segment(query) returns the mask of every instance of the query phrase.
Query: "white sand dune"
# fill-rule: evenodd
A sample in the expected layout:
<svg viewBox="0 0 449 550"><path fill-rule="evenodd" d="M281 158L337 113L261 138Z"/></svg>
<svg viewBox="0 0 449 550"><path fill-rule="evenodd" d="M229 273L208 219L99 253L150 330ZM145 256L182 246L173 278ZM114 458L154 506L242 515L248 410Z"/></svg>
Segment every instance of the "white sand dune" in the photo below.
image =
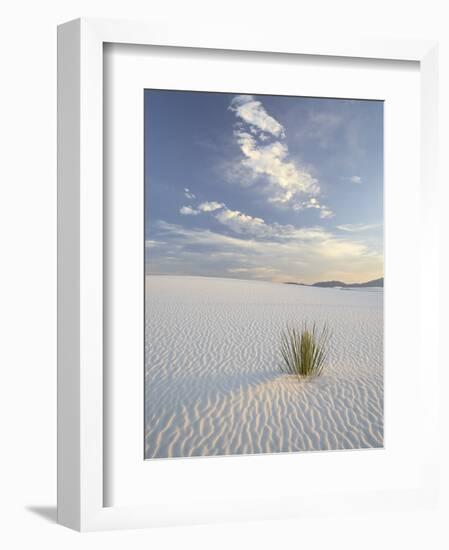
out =
<svg viewBox="0 0 449 550"><path fill-rule="evenodd" d="M383 447L383 293L381 289L347 290L298 286L266 282L196 277L146 276L146 343L145 388L146 458L152 458L264 453ZM281 330L288 324L298 324L304 320L328 323L333 332L327 368L322 376L307 382L280 373L279 339Z"/></svg>

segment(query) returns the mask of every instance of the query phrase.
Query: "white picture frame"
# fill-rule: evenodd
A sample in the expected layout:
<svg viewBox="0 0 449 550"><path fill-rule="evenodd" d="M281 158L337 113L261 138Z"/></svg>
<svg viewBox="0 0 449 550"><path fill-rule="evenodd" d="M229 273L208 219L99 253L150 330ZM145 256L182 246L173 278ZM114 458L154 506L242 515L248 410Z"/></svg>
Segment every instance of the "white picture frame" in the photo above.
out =
<svg viewBox="0 0 449 550"><path fill-rule="evenodd" d="M359 37L342 40L311 39L294 37L272 38L252 33L231 35L219 27L206 31L200 36L181 25L167 29L150 23L81 19L61 25L58 29L58 517L59 523L78 530L148 527L162 525L283 517L325 513L319 494L304 502L276 499L269 495L259 508L246 502L208 506L207 502L184 513L140 504L125 506L106 506L104 444L104 416L108 410L104 398L104 302L103 267L104 248L103 189L103 70L104 44L155 45L170 48L199 48L240 52L247 51L283 54L411 61L419 62L421 90L421 200L425 206L420 223L426 245L426 261L420 264L421 277L431 277L438 269L438 223L436 212L437 91L436 82L438 70L437 44L431 41L363 39ZM433 461L438 461L435 453L429 453L431 475L423 475L417 483L387 496L392 506L428 506L435 502L439 483ZM421 323L420 335L427 348L434 351L422 396L427 420L437 429L438 411L432 398L437 394L438 334ZM340 512L362 506L369 511L385 505L386 494L365 494L363 503L360 496L341 493L328 500L325 509L338 508ZM423 318L438 318L438 286L433 286L420 301Z"/></svg>

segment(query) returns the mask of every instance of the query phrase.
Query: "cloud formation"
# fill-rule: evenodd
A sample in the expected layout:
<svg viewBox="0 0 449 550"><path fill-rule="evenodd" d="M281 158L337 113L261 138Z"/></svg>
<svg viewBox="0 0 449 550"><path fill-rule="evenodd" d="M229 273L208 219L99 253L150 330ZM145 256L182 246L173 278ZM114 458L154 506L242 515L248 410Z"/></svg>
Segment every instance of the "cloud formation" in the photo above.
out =
<svg viewBox="0 0 449 550"><path fill-rule="evenodd" d="M164 241L160 241L148 239L145 242L145 247L148 248L153 248L157 246L162 246L160 245L168 244Z"/></svg>
<svg viewBox="0 0 449 550"><path fill-rule="evenodd" d="M356 184L360 184L363 183L362 177L358 175L353 175L351 176L342 176L340 179L344 181Z"/></svg>
<svg viewBox="0 0 449 550"><path fill-rule="evenodd" d="M278 238L283 239L300 235L302 239L307 232L303 229L298 229L291 225L283 225L278 223L268 224L261 218L252 216L239 211L230 209L223 203L216 201L207 201L200 204L195 208L191 206L184 206L180 209L180 213L184 215L197 215L202 212L212 214L216 220L236 233L250 235L259 238ZM332 211L321 205L316 198L311 198L307 203L303 203L302 208L314 208L319 210L321 219L334 216ZM318 229L314 228L313 230L306 230L315 235Z"/></svg>
<svg viewBox="0 0 449 550"><path fill-rule="evenodd" d="M352 283L382 277L383 264L382 224L371 223L382 219L377 182L380 182L371 147L365 157L354 155L354 144L349 141L350 132L363 145L375 143L369 117L358 114L362 109L360 105L300 98L296 101L264 96L215 96L211 93L206 100L211 108L207 121L207 144L203 125L195 124L206 112L203 101L192 96L192 127L173 118L173 128L164 146L167 151L188 151L188 155L179 154L179 163L166 162L172 157L161 155L157 162L161 163L152 180L162 206L153 201L150 205L151 214L146 224L146 271L155 274L194 275L303 282L336 279ZM363 174L373 174L365 182ZM241 188L229 187L231 182Z"/></svg>
<svg viewBox="0 0 449 550"><path fill-rule="evenodd" d="M268 114L260 101L255 100L253 96L249 95L240 95L233 98L229 107L229 109L235 113L238 118L253 127L253 131L256 132L256 128L263 133L265 132L271 134L276 137L285 137L285 131L282 125L275 119Z"/></svg>
<svg viewBox="0 0 449 550"><path fill-rule="evenodd" d="M263 219L250 216L239 211L235 211L225 208L216 214L215 217L219 222L233 230L235 233L244 234L249 234L255 236L263 237L269 234L268 228Z"/></svg>
<svg viewBox="0 0 449 550"><path fill-rule="evenodd" d="M296 210L301 210L304 206L304 197L317 198L320 193L320 186L318 180L308 171L299 167L295 161L290 158L289 151L286 141L285 129L278 121L268 114L260 101L256 101L252 96L236 96L232 101L229 109L233 111L238 119L234 129L234 136L243 156L238 163L251 175L253 182L261 181L265 186L269 202L291 207ZM321 218L330 217L332 213L329 207L323 205L323 212L319 214Z"/></svg>
<svg viewBox="0 0 449 550"><path fill-rule="evenodd" d="M320 218L322 219L326 219L334 217L334 212L330 209L326 207L322 206L320 210Z"/></svg>
<svg viewBox="0 0 449 550"><path fill-rule="evenodd" d="M207 274L220 276L225 271L238 277L270 279L276 281L292 280L306 282L334 278L355 282L380 276L382 267L382 257L362 242L357 239L339 237L319 227L298 228L290 225L268 224L261 219L252 217L238 211L228 211L227 217L222 217L226 225L232 219L232 227L228 225L234 235L220 233L209 229L197 228L188 228L160 220L155 223L159 236L169 243L158 256L156 248L152 258L152 273L179 273L180 266L189 274ZM165 255L174 258L169 262L165 262Z"/></svg>
<svg viewBox="0 0 449 550"><path fill-rule="evenodd" d="M198 211L199 210L203 212L212 212L224 207L224 204L216 201L212 201L210 202L205 202L201 203L198 207Z"/></svg>
<svg viewBox="0 0 449 550"><path fill-rule="evenodd" d="M244 156L241 162L243 166L250 170L254 177L265 177L269 186L269 202L286 204L291 202L303 194L317 195L320 190L318 182L310 173L300 170L292 161L288 160L288 148L286 144L279 141L274 141L267 144L260 144L255 136L247 131L240 129L236 129L234 134Z"/></svg>
<svg viewBox="0 0 449 550"><path fill-rule="evenodd" d="M310 209L314 209L319 210L319 215L320 219L326 219L334 217L335 215L333 211L325 205L320 203L317 197L312 197L306 201L294 205L294 210Z"/></svg>
<svg viewBox="0 0 449 550"><path fill-rule="evenodd" d="M180 214L185 215L197 215L201 212L200 211L195 209L190 206L182 206L180 210L179 209Z"/></svg>
<svg viewBox="0 0 449 550"><path fill-rule="evenodd" d="M341 224L343 225L338 225L335 227L339 230L352 233L356 233L368 231L379 228L381 224Z"/></svg>

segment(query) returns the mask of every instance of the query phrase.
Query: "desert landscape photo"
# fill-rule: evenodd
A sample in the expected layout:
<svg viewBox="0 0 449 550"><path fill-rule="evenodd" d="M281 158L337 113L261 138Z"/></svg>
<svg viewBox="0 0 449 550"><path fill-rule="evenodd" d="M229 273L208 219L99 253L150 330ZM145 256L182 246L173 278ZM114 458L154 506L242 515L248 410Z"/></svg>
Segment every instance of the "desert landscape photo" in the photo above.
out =
<svg viewBox="0 0 449 550"><path fill-rule="evenodd" d="M383 392L383 102L378 101L159 90L145 90L145 459L382 448L384 427Z"/></svg>

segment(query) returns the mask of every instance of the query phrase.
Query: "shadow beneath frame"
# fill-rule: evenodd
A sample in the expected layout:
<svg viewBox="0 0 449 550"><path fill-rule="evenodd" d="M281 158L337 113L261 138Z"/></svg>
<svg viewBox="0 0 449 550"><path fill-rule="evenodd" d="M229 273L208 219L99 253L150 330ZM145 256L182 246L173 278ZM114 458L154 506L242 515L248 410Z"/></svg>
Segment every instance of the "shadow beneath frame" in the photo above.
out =
<svg viewBox="0 0 449 550"><path fill-rule="evenodd" d="M57 510L56 506L27 506L26 508L28 511L33 513L52 523L57 523Z"/></svg>

